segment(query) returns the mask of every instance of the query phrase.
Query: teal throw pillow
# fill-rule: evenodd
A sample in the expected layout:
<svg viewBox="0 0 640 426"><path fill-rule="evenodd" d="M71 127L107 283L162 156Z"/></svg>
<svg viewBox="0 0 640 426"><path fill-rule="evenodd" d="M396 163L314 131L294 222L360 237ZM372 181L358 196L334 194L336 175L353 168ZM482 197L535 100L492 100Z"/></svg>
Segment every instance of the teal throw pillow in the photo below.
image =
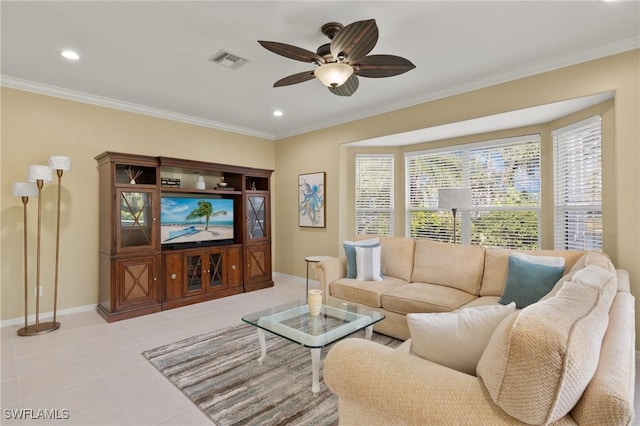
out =
<svg viewBox="0 0 640 426"><path fill-rule="evenodd" d="M350 278L355 279L357 276L356 251L355 248L356 246L365 247L375 247L380 246L379 238L374 238L370 239L357 241L344 241L343 244L347 261L347 274L346 278Z"/></svg>
<svg viewBox="0 0 640 426"><path fill-rule="evenodd" d="M508 273L504 291L499 303L506 305L515 301L517 309L521 309L529 305L537 302L551 290L556 283L564 274L564 266L550 266L529 262L509 255Z"/></svg>

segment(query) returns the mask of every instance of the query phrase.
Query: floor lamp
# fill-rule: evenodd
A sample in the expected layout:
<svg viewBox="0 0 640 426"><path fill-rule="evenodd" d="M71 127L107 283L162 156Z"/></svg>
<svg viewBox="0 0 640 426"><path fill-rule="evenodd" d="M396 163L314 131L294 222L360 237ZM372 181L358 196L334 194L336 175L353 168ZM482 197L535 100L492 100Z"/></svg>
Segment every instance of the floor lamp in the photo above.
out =
<svg viewBox="0 0 640 426"><path fill-rule="evenodd" d="M53 321L56 324L58 285L59 251L60 229L60 219L61 197L61 181L64 171L71 171L71 158L64 156L51 156L49 159L49 165L51 169L56 171L57 179L57 208L56 231L55 256L54 290Z"/></svg>
<svg viewBox="0 0 640 426"><path fill-rule="evenodd" d="M12 188L13 197L21 197L23 205L23 244L24 266L24 312L25 316L24 321L24 328L20 330L26 330L28 327L28 265L27 226L27 204L30 198L36 197L38 194L37 188L35 184L26 182L14 182Z"/></svg>
<svg viewBox="0 0 640 426"><path fill-rule="evenodd" d="M453 243L456 243L456 218L457 210L463 208L468 208L471 200L471 189L465 188L447 188L438 190L438 207L441 209L451 209L453 217Z"/></svg>

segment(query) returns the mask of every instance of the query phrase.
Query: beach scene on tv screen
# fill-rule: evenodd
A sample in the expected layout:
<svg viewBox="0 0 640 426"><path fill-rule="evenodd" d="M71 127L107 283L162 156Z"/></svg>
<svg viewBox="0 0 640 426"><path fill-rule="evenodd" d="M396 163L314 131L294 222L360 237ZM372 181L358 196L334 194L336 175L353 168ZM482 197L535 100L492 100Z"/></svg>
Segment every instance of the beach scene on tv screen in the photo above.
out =
<svg viewBox="0 0 640 426"><path fill-rule="evenodd" d="M164 197L161 200L161 244L233 239L233 199L193 198Z"/></svg>

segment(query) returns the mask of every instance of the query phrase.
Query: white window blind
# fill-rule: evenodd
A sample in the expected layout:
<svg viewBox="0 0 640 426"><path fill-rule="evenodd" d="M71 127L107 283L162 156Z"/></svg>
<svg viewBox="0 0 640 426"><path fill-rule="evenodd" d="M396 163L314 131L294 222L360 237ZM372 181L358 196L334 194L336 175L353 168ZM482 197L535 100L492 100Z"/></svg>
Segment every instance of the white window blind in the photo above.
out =
<svg viewBox="0 0 640 426"><path fill-rule="evenodd" d="M557 250L602 250L602 177L601 154L601 117L598 115L569 126L554 130L553 134L554 148L554 245Z"/></svg>
<svg viewBox="0 0 640 426"><path fill-rule="evenodd" d="M438 210L438 188L462 187L471 188L472 198L470 208L458 210L457 218L457 240L467 243L518 249L535 249L539 247L540 187L540 135L531 135L522 137L497 140L438 150L423 151L406 155L407 209L407 234L415 238L426 238L443 241L452 241L453 221L452 212Z"/></svg>
<svg viewBox="0 0 640 426"><path fill-rule="evenodd" d="M394 195L393 191L394 181L394 158L392 154L357 154L355 162L356 234L372 234L393 235L394 209L393 201Z"/></svg>

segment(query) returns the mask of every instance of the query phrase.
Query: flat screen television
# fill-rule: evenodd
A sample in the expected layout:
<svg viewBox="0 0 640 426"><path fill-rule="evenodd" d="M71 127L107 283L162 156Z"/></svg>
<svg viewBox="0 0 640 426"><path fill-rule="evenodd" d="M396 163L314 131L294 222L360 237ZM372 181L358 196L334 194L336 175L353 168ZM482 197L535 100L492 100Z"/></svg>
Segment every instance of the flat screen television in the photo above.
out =
<svg viewBox="0 0 640 426"><path fill-rule="evenodd" d="M195 246L225 244L234 242L234 199L211 196L171 194L173 195L163 195L161 199L161 244L166 248Z"/></svg>

